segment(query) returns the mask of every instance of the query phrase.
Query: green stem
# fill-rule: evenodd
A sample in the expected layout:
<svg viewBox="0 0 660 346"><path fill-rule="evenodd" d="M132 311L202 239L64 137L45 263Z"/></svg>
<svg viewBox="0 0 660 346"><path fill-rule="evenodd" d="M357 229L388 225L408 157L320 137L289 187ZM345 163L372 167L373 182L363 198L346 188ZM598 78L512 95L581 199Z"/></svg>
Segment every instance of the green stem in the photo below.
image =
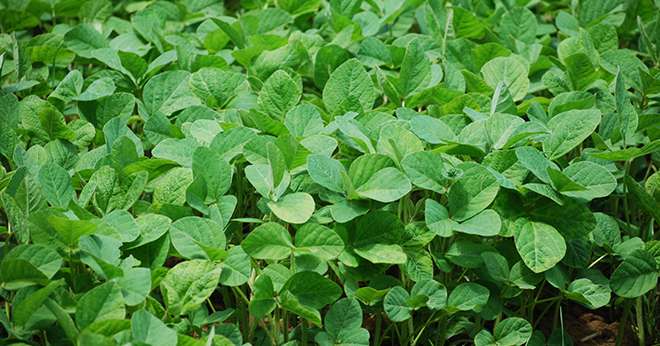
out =
<svg viewBox="0 0 660 346"><path fill-rule="evenodd" d="M625 328L627 324L628 317L630 308L630 303L627 299L624 306L624 310L622 318L616 338L616 346L621 346L622 344L625 332Z"/></svg>
<svg viewBox="0 0 660 346"><path fill-rule="evenodd" d="M545 279L541 284L536 295L535 296L531 305L531 307L529 307L529 316L528 320L533 324L533 320L535 308L539 301L539 299L543 291L545 283Z"/></svg>
<svg viewBox="0 0 660 346"><path fill-rule="evenodd" d="M234 291L238 293L238 294L246 304L249 304L250 301L249 300L242 290L239 289L235 287L232 287Z"/></svg>
<svg viewBox="0 0 660 346"><path fill-rule="evenodd" d="M623 190L623 196L624 210L625 218L627 226L628 228L630 225L630 215L628 201L628 190L627 186L624 181ZM624 177L628 177L629 175L631 162L632 161L628 160L625 162L624 169Z"/></svg>
<svg viewBox="0 0 660 346"><path fill-rule="evenodd" d="M415 346L417 343L419 339L425 330L431 323L432 322L435 315L435 312L431 314L431 315L420 329L416 336L413 340L411 344L411 346Z"/></svg>
<svg viewBox="0 0 660 346"><path fill-rule="evenodd" d="M636 319L638 330L638 334L639 344L641 345L645 345L645 331L644 324L643 307L642 296L641 296L636 299Z"/></svg>
<svg viewBox="0 0 660 346"><path fill-rule="evenodd" d="M288 343L288 335L289 337L288 328L289 323L288 319L289 319L288 313L285 309L283 312L283 319L282 317L283 323L284 335L283 335L285 344L287 341Z"/></svg>
<svg viewBox="0 0 660 346"><path fill-rule="evenodd" d="M382 316L379 310L377 313L376 311L376 318L374 336L374 345L376 346L380 346L382 339L381 331L382 325Z"/></svg>

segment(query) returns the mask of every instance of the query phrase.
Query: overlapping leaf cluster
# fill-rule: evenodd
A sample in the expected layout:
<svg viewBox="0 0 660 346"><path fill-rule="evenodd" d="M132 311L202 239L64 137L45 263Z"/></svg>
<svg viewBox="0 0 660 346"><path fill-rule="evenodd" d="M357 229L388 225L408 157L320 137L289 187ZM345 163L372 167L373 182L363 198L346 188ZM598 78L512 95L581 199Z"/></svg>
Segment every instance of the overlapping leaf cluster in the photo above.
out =
<svg viewBox="0 0 660 346"><path fill-rule="evenodd" d="M563 325L568 311L595 310L597 314L622 320L618 341L631 332L641 344L657 338L660 247L657 229L660 218L660 74L660 4L656 1L583 0L579 1L478 0L284 0L216 1L0 0L0 224L0 284L2 337L10 344L143 345L232 345L309 344L330 345L433 344L520 345L569 344L572 332Z"/></svg>

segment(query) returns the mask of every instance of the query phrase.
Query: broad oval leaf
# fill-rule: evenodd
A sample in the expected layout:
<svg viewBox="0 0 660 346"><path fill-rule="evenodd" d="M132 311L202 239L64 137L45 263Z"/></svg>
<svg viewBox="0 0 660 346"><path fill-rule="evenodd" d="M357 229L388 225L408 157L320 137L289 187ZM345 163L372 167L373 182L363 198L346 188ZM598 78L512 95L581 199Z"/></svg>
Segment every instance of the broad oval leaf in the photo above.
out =
<svg viewBox="0 0 660 346"><path fill-rule="evenodd" d="M646 250L637 250L625 258L625 259L614 271L610 279L610 285L612 289L617 295L627 298L633 298L638 297L656 287L658 278L657 264L654 258Z"/></svg>
<svg viewBox="0 0 660 346"><path fill-rule="evenodd" d="M241 247L252 257L256 259L263 259L280 260L288 257L293 249L293 246L290 235L284 227L274 222L270 222L261 225L252 230L242 242Z"/></svg>
<svg viewBox="0 0 660 346"><path fill-rule="evenodd" d="M160 289L167 307L174 316L183 315L196 309L211 295L217 286L221 271L221 267L215 263L205 260L199 260L195 259L179 263L168 271L160 283Z"/></svg>
<svg viewBox="0 0 660 346"><path fill-rule="evenodd" d="M550 134L543 142L543 152L552 160L558 159L576 147L586 139L596 128L600 122L601 118L601 114L600 110L594 108L585 110L570 110L559 114L553 117L548 123Z"/></svg>
<svg viewBox="0 0 660 346"><path fill-rule="evenodd" d="M514 237L516 248L526 266L536 273L540 273L549 269L556 265L564 256L566 252L566 244L564 239L560 233L553 227L547 224L538 222L526 221L523 226L514 230Z"/></svg>

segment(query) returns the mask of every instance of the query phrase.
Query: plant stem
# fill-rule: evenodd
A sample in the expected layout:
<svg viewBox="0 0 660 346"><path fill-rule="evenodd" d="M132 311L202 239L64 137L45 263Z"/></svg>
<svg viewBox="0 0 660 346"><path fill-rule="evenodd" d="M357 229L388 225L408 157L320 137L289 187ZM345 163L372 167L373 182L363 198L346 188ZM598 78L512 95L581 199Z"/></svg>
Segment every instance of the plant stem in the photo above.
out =
<svg viewBox="0 0 660 346"><path fill-rule="evenodd" d="M628 316L630 308L630 303L627 299L624 304L624 310L622 318L620 322L619 329L616 338L616 346L621 346L622 344L625 332L625 327L627 323Z"/></svg>
<svg viewBox="0 0 660 346"><path fill-rule="evenodd" d="M379 310L376 313L376 318L374 336L374 345L376 346L380 346L380 344L382 340L381 330L382 326L382 316Z"/></svg>
<svg viewBox="0 0 660 346"><path fill-rule="evenodd" d="M425 330L430 324L432 322L435 315L435 312L431 314L431 315L420 329L418 333L411 343L411 346L415 346L417 343L419 339Z"/></svg>
<svg viewBox="0 0 660 346"><path fill-rule="evenodd" d="M644 324L643 307L642 296L641 296L636 299L636 319L638 330L638 334L639 344L641 345L645 345L645 331Z"/></svg>
<svg viewBox="0 0 660 346"><path fill-rule="evenodd" d="M623 190L623 194L624 211L626 223L626 226L629 227L630 225L630 215L628 203L628 189L624 181ZM628 160L625 162L624 169L624 178L628 176L629 176L631 162L632 161Z"/></svg>
<svg viewBox="0 0 660 346"><path fill-rule="evenodd" d="M285 310L284 309L283 316L283 321L284 337L284 341L285 343L288 342L288 324L289 326L288 319L288 312Z"/></svg>

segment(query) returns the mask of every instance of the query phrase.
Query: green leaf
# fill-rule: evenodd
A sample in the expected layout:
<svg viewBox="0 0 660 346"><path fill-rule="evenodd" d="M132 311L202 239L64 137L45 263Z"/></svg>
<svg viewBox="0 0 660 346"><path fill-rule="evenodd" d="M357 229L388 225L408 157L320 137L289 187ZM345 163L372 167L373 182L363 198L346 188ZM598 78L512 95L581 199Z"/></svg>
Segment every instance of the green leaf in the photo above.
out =
<svg viewBox="0 0 660 346"><path fill-rule="evenodd" d="M594 157L611 161L625 161L630 160L656 152L660 149L660 139L646 144L640 148L634 147L630 147L625 149L614 151L609 151L598 153L589 154Z"/></svg>
<svg viewBox="0 0 660 346"><path fill-rule="evenodd" d="M53 207L67 208L70 202L73 198L75 192L71 183L71 179L67 171L55 163L51 163L42 167L39 171L38 179L45 197Z"/></svg>
<svg viewBox="0 0 660 346"><path fill-rule="evenodd" d="M306 319L310 322L320 327L322 323L320 314L318 310L306 305L302 304L297 298L297 297L288 291L284 291L280 296L280 302L283 308L288 311L292 312L294 314Z"/></svg>
<svg viewBox="0 0 660 346"><path fill-rule="evenodd" d="M220 283L227 286L239 286L247 282L251 273L252 267L250 259L247 253L243 250L241 246L235 246L228 250L227 256L222 264L222 270L220 278Z"/></svg>
<svg viewBox="0 0 660 346"><path fill-rule="evenodd" d="M610 279L610 285L612 289L617 295L627 298L634 298L642 295L656 287L658 276L657 267L654 257L644 250L637 250L625 258L625 259L614 271Z"/></svg>
<svg viewBox="0 0 660 346"><path fill-rule="evenodd" d="M198 308L213 292L217 286L221 271L221 266L209 261L196 259L182 262L170 269L160 283L160 289L164 298L165 304L172 315L177 316L186 314Z"/></svg>
<svg viewBox="0 0 660 346"><path fill-rule="evenodd" d="M403 264L407 261L407 256L400 245L394 244L373 243L373 244L364 245L354 248L355 253L373 263Z"/></svg>
<svg viewBox="0 0 660 346"><path fill-rule="evenodd" d="M536 273L543 272L555 266L564 256L566 252L566 244L561 234L553 227L544 223L527 221L520 227L514 229L514 237L516 248L526 266Z"/></svg>
<svg viewBox="0 0 660 346"><path fill-rule="evenodd" d="M113 282L109 282L93 288L80 297L77 301L75 320L79 328L83 329L94 322L116 319L123 319L126 313L123 298L119 286Z"/></svg>
<svg viewBox="0 0 660 346"><path fill-rule="evenodd" d="M116 89L115 84L112 79L108 77L104 77L96 80L83 92L77 96L76 96L71 99L78 101L91 101L99 99L108 96L112 95Z"/></svg>
<svg viewBox="0 0 660 346"><path fill-rule="evenodd" d="M424 115L411 117L410 121L411 131L423 140L431 144L446 144L457 141L457 138L452 129L443 120Z"/></svg>
<svg viewBox="0 0 660 346"><path fill-rule="evenodd" d="M324 123L318 108L309 104L301 104L288 111L285 116L284 123L290 134L298 138L301 137L308 137L322 133L324 129Z"/></svg>
<svg viewBox="0 0 660 346"><path fill-rule="evenodd" d="M513 98L514 101L521 101L527 94L530 84L528 76L528 65L522 58L515 56L509 56L507 57L497 57L487 62L481 69L481 73L487 85L494 89L502 82L506 85Z"/></svg>
<svg viewBox="0 0 660 346"><path fill-rule="evenodd" d="M64 284L59 280L51 282L46 286L34 292L14 306L13 313L13 318L16 325L24 327L29 320L38 309L42 307L45 302L54 291Z"/></svg>
<svg viewBox="0 0 660 346"><path fill-rule="evenodd" d="M192 163L193 175L200 178L204 181L208 197L215 201L219 201L223 195L229 191L232 181L233 170L230 164L226 162L218 152L205 147L199 147L194 152L192 158Z"/></svg>
<svg viewBox="0 0 660 346"><path fill-rule="evenodd" d="M171 224L170 231L170 236L173 246L182 257L189 259L197 258L202 259L215 259L218 250L224 250L226 243L225 235L222 228L212 220L192 216L182 218Z"/></svg>
<svg viewBox="0 0 660 346"><path fill-rule="evenodd" d="M526 344L532 335L532 327L530 323L522 318L514 317L509 317L497 324L494 330L494 336L497 345L507 346L520 345Z"/></svg>
<svg viewBox="0 0 660 346"><path fill-rule="evenodd" d="M648 194L645 189L630 176L625 176L624 179L625 184L634 197L639 206L656 219L660 217L660 209L658 206L658 201Z"/></svg>
<svg viewBox="0 0 660 346"><path fill-rule="evenodd" d="M337 45L330 44L320 48L316 54L314 65L314 82L321 90L328 80L333 70L334 70L344 62L351 58L351 54L345 49ZM311 2L316 2L319 0L311 0ZM287 1L296 2L296 1L287 0Z"/></svg>
<svg viewBox="0 0 660 346"><path fill-rule="evenodd" d="M458 223L454 225L453 230L458 232L482 236L486 237L498 235L500 231L502 224L499 214L495 211L491 209L487 209L459 224Z"/></svg>
<svg viewBox="0 0 660 346"><path fill-rule="evenodd" d="M522 7L514 7L502 16L499 23L499 32L505 43L515 39L527 43L533 43L537 34L537 20L534 14L529 9Z"/></svg>
<svg viewBox="0 0 660 346"><path fill-rule="evenodd" d="M591 309L598 309L608 304L611 297L611 292L610 287L592 282L592 280L585 278L581 278L576 280L575 280L568 286L566 296L573 300L581 303Z"/></svg>
<svg viewBox="0 0 660 346"><path fill-rule="evenodd" d="M58 272L62 265L63 261L60 255L53 249L44 245L34 244L30 245L25 244L14 247L7 253L0 264L1 272L0 277L8 289L12 289L21 287L30 285L32 283L42 283L51 278Z"/></svg>
<svg viewBox="0 0 660 346"><path fill-rule="evenodd" d="M295 236L295 251L301 253L310 253L327 261L336 258L344 250L344 243L340 236L333 230L322 225L311 223L307 223L297 230Z"/></svg>
<svg viewBox="0 0 660 346"><path fill-rule="evenodd" d="M412 188L411 184L407 177L401 173L398 169L391 167L387 167L378 171L374 174L364 184L357 186L356 191L360 197L376 200L380 202L387 203L395 201L406 195Z"/></svg>
<svg viewBox="0 0 660 346"><path fill-rule="evenodd" d="M562 193L567 192L576 192L585 191L586 187L574 181L564 173L559 171L552 168L547 168L547 173L550 178L553 188L558 191Z"/></svg>
<svg viewBox="0 0 660 346"><path fill-rule="evenodd" d="M253 294L252 298L250 299L249 308L250 313L257 318L261 318L271 312L276 307L276 303L274 297L274 289L272 281L269 276L263 274L258 276L254 283Z"/></svg>
<svg viewBox="0 0 660 346"><path fill-rule="evenodd" d="M494 176L484 167L475 163L463 163L457 167L463 170L463 176L451 186L448 195L449 202L448 205L451 218L457 221L463 221L477 214L490 205L497 195L499 188L499 184Z"/></svg>
<svg viewBox="0 0 660 346"><path fill-rule="evenodd" d="M307 222L311 217L315 209L315 205L313 197L307 193L303 192L297 192L295 193L287 194L282 198L275 202L273 201L268 202L268 206L270 209L277 217L286 222L294 224L301 224Z"/></svg>
<svg viewBox="0 0 660 346"><path fill-rule="evenodd" d="M597 109L588 109L586 110L572 110L561 113L553 117L548 123L548 127L550 130L550 134L543 143L543 151L551 160L555 160L563 156L584 141L596 128L600 122L601 118L601 112Z"/></svg>
<svg viewBox="0 0 660 346"><path fill-rule="evenodd" d="M494 279L498 281L505 282L510 278L510 272L508 263L505 257L496 252L489 251L481 254L485 267L489 275Z"/></svg>
<svg viewBox="0 0 660 346"><path fill-rule="evenodd" d="M173 346L177 345L177 333L173 330L169 328L159 319L154 316L146 310L142 309L134 312L131 318L131 335L134 341L135 342L150 345L154 345Z"/></svg>
<svg viewBox="0 0 660 346"><path fill-rule="evenodd" d="M430 199L426 199L425 204L425 222L430 231L441 237L448 237L452 235L452 231L457 222L450 219L448 210L442 204Z"/></svg>
<svg viewBox="0 0 660 346"><path fill-rule="evenodd" d="M252 230L242 242L241 247L252 257L256 259L261 259L280 260L288 257L293 250L293 246L290 235L286 229L277 223L271 222L260 225Z"/></svg>
<svg viewBox="0 0 660 346"><path fill-rule="evenodd" d="M79 24L65 34L64 41L68 49L69 49L79 56L86 58L92 58L92 51L98 48L103 48L108 47L108 43L104 37L97 31L94 28L91 24Z"/></svg>
<svg viewBox="0 0 660 346"><path fill-rule="evenodd" d="M447 304L449 308L461 311L468 311L473 310L477 311L487 303L490 295L489 289L476 283L462 283L454 288L451 292L448 298Z"/></svg>
<svg viewBox="0 0 660 346"><path fill-rule="evenodd" d="M425 49L426 48L421 39L413 40L408 44L402 63L398 83L398 87L401 98L405 98L424 87L430 76L431 66L431 62L426 58Z"/></svg>
<svg viewBox="0 0 660 346"><path fill-rule="evenodd" d="M359 112L371 110L377 94L370 77L360 62L356 59L349 59L332 72L323 90L323 102L327 110L334 114L343 114L350 111Z"/></svg>
<svg viewBox="0 0 660 346"><path fill-rule="evenodd" d="M325 306L334 302L341 296L342 290L337 284L330 280L315 272L309 271L303 271L297 273L290 277L288 281L284 284L283 290L287 291L296 297L297 301L301 304L316 309L320 309Z"/></svg>
<svg viewBox="0 0 660 346"><path fill-rule="evenodd" d="M346 171L342 164L338 161L323 155L308 155L307 169L310 176L316 183L332 191L341 193L343 192L344 176L346 175Z"/></svg>
<svg viewBox="0 0 660 346"><path fill-rule="evenodd" d="M140 304L145 301L151 290L151 271L147 268L136 267L136 268L125 269L122 277L117 280L117 283L121 290L126 305L133 306Z"/></svg>
<svg viewBox="0 0 660 346"><path fill-rule="evenodd" d="M342 331L360 328L362 324L362 318L363 316L361 307L357 300L348 298L342 298L334 304L332 306L327 313L325 317L325 328L328 333L334 336L340 335Z"/></svg>
<svg viewBox="0 0 660 346"><path fill-rule="evenodd" d="M243 74L211 67L206 67L197 71L190 75L189 84L190 90L208 106L214 108L225 108L245 87L246 79Z"/></svg>
<svg viewBox="0 0 660 346"><path fill-rule="evenodd" d="M570 197L581 198L587 200L609 196L616 189L617 185L616 178L601 165L587 161L580 161L582 162L573 163L566 168L563 172L566 176L585 188L583 191L566 191L561 193Z"/></svg>
<svg viewBox="0 0 660 346"><path fill-rule="evenodd" d="M258 103L261 111L272 117L279 119L283 119L285 114L295 106L299 101L302 95L302 85L289 76L284 70L278 70L271 75L265 82L258 96Z"/></svg>
<svg viewBox="0 0 660 346"><path fill-rule="evenodd" d="M272 179L272 189L279 187L285 174L287 171L287 167L285 159L283 154L279 148L273 143L268 143L266 146L266 156L270 169L270 175Z"/></svg>
<svg viewBox="0 0 660 346"><path fill-rule="evenodd" d="M400 322L405 321L411 318L412 308L407 303L410 296L406 290L400 286L395 286L390 289L384 299L383 304L383 308L389 319L395 322Z"/></svg>
<svg viewBox="0 0 660 346"><path fill-rule="evenodd" d="M598 70L594 66L589 56L582 52L578 52L569 56L564 59L569 80L572 86L573 90L585 90L597 80L599 76Z"/></svg>
<svg viewBox="0 0 660 346"><path fill-rule="evenodd" d="M425 304L429 309L436 310L440 310L446 306L447 298L447 290L444 285L432 279L419 280L421 281L416 282L410 292L411 296L423 296L427 298Z"/></svg>
<svg viewBox="0 0 660 346"><path fill-rule="evenodd" d="M62 114L54 107L48 103L45 103L37 105L35 110L38 118L40 129L51 139L58 139L73 140L75 137L75 133L68 127ZM26 99L22 100L25 102Z"/></svg>
<svg viewBox="0 0 660 346"><path fill-rule="evenodd" d="M145 84L144 89L143 100L146 111L150 114L154 114L158 112L168 115L191 106L200 105L199 99L194 96L189 86L190 72L177 70L164 72L157 75L152 78Z"/></svg>
<svg viewBox="0 0 660 346"><path fill-rule="evenodd" d="M12 157L14 150L14 148L18 142L18 138L15 130L18 128L19 120L19 103L17 99L13 94L8 93L4 95L0 95L0 154L4 155L7 158ZM2 64L0 61L0 67Z"/></svg>
<svg viewBox="0 0 660 346"><path fill-rule="evenodd" d="M423 142L416 137L412 132L407 129L408 125L404 122L397 122L393 121L383 125L380 129L376 148L378 152L389 156L394 162L400 162L405 157L410 154L423 151L424 147Z"/></svg>

